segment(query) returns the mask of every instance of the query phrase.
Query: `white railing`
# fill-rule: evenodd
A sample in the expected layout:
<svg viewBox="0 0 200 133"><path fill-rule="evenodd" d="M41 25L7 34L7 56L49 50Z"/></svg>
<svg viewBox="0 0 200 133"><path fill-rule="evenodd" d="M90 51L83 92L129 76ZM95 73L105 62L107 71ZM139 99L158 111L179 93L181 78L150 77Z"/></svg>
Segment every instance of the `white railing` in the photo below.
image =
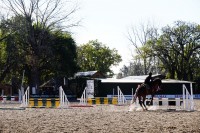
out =
<svg viewBox="0 0 200 133"><path fill-rule="evenodd" d="M61 85L59 88L59 94L60 104L58 108L68 108L70 104L64 91Z"/></svg>
<svg viewBox="0 0 200 133"><path fill-rule="evenodd" d="M183 85L183 109L189 111L193 111L194 110L194 106L193 95L192 82L190 85L190 94L189 92L184 84Z"/></svg>
<svg viewBox="0 0 200 133"><path fill-rule="evenodd" d="M87 88L86 86L81 97L80 102L79 104L82 105L87 105Z"/></svg>
<svg viewBox="0 0 200 133"><path fill-rule="evenodd" d="M28 107L29 105L29 100L30 88L28 87L22 98L22 102L20 106L21 107Z"/></svg>
<svg viewBox="0 0 200 133"><path fill-rule="evenodd" d="M179 98L175 98L171 99L167 98L154 98L153 101L153 106L155 106L157 110L158 109L168 109L166 110L170 109L181 110L181 107L182 109L180 102L181 104L181 99ZM171 105L170 106L169 102L175 102L175 104ZM161 102L161 105L158 103Z"/></svg>
<svg viewBox="0 0 200 133"><path fill-rule="evenodd" d="M118 95L118 105L128 104L127 103L127 101L119 87L120 86L117 87L118 93L117 97Z"/></svg>

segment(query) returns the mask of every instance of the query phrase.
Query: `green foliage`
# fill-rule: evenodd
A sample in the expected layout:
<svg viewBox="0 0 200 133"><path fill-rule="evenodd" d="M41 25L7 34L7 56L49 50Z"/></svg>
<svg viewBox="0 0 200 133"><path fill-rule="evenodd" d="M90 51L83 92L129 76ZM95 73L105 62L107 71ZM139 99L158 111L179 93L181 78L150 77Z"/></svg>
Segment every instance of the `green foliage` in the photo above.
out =
<svg viewBox="0 0 200 133"><path fill-rule="evenodd" d="M76 59L76 47L74 41L68 33L64 33L63 31L70 27L77 26L79 22L71 22L71 15L77 10L76 6L71 8L63 8L69 4L63 5L63 1L57 0L36 1L34 0L21 0L19 1L7 0L2 3L1 7L6 7L11 13L8 14L8 19L1 18L0 29L1 36L0 41L1 45L5 44L5 49L1 48L1 52L5 50L5 57L1 56L0 66L5 66L1 68L0 77L0 81L7 79L11 79L11 75L14 77L20 77L23 70L26 70L25 75L26 78L30 87L35 86L39 86L42 81L50 78L54 76L71 76L77 70Z"/></svg>
<svg viewBox="0 0 200 133"><path fill-rule="evenodd" d="M77 48L75 43L71 36L67 33L61 33L63 34L58 33L54 35L55 40L53 41L56 42L52 45L51 49L53 52L55 56L53 61L54 61L55 64L52 67L54 68L54 72L58 78L59 75L60 76L73 76L74 74L79 68L76 61L77 61L77 55L76 50ZM58 65L55 65L56 64Z"/></svg>
<svg viewBox="0 0 200 133"><path fill-rule="evenodd" d="M169 73L167 74L169 78L185 80L192 80L192 82L195 78L200 76L200 75L196 75L199 73L199 59L200 55L198 51L199 51L200 47L200 30L199 25L195 24L188 23L180 21L177 21L173 27L167 26L162 29L162 33L156 43L151 43L156 41L149 40L147 47L143 47L143 52L147 52L151 56L155 56L155 55L159 58L162 63L162 67Z"/></svg>
<svg viewBox="0 0 200 133"><path fill-rule="evenodd" d="M78 63L81 69L81 71L91 71L96 70L101 72L105 74L113 75L113 71L109 68L113 65L114 66L118 64L118 63L122 61L121 56L118 54L116 49L111 49L105 45L100 42L96 41L98 40L92 40L94 41L90 41L86 44L84 44L78 47L77 51L78 55Z"/></svg>
<svg viewBox="0 0 200 133"><path fill-rule="evenodd" d="M0 43L1 49L0 59L1 75L0 81L5 80L9 81L13 77L21 78L22 72L24 70L26 71L25 74L28 84L35 83L31 85L33 85L44 82L44 81L48 80L53 77L61 77L63 76L68 77L72 76L78 69L76 61L77 56L76 53L76 45L74 41L69 33L62 32L58 30L51 31L42 27L39 24L28 27L32 29L30 30L25 26L26 24L23 17L17 16L10 19L1 22L1 36L5 38Z"/></svg>

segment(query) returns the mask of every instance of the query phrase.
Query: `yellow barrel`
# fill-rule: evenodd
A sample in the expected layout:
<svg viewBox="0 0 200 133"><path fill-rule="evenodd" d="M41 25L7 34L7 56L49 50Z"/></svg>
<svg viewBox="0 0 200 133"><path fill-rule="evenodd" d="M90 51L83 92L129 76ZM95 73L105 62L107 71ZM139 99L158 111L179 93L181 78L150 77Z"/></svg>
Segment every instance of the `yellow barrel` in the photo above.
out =
<svg viewBox="0 0 200 133"><path fill-rule="evenodd" d="M87 101L88 105L92 105L93 103L92 102L92 98L88 98Z"/></svg>
<svg viewBox="0 0 200 133"><path fill-rule="evenodd" d="M100 102L100 98L98 96L97 98L96 96L95 101L97 105L102 104Z"/></svg>
<svg viewBox="0 0 200 133"><path fill-rule="evenodd" d="M29 101L29 107L45 107L50 108L50 107L54 108L57 107L55 108L59 107L60 103L59 98L55 99L57 98L46 98L48 99L44 98L30 98Z"/></svg>
<svg viewBox="0 0 200 133"><path fill-rule="evenodd" d="M56 108L59 107L60 103L60 101L58 97L56 100L55 98L55 106Z"/></svg>
<svg viewBox="0 0 200 133"><path fill-rule="evenodd" d="M112 100L112 104L117 105L115 104L119 104L118 103L117 97L113 97Z"/></svg>
<svg viewBox="0 0 200 133"><path fill-rule="evenodd" d="M38 103L37 102L38 105L36 106L40 107L44 106L41 98L37 99Z"/></svg>
<svg viewBox="0 0 200 133"><path fill-rule="evenodd" d="M106 104L107 106L108 102L108 98L106 96L104 99L104 104Z"/></svg>
<svg viewBox="0 0 200 133"><path fill-rule="evenodd" d="M51 99L46 99L46 107L52 107L52 104Z"/></svg>
<svg viewBox="0 0 200 133"><path fill-rule="evenodd" d="M34 100L35 99L31 98L29 100L29 107L33 107L34 105Z"/></svg>

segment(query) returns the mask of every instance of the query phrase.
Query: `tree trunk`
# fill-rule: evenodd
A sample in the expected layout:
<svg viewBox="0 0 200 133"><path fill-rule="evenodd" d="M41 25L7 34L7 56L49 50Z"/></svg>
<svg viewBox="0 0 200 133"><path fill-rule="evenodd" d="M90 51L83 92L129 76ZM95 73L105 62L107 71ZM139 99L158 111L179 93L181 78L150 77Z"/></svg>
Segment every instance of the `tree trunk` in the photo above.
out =
<svg viewBox="0 0 200 133"><path fill-rule="evenodd" d="M39 76L40 78L38 68L34 66L31 70L31 77L30 82L31 80L30 85L31 88L34 87L37 89L38 88L40 84L38 83L40 83L39 80L40 82L39 78L40 80ZM36 91L37 93L37 90Z"/></svg>
<svg viewBox="0 0 200 133"><path fill-rule="evenodd" d="M145 57L144 60L144 74L147 75L147 63L146 65L147 62Z"/></svg>
<svg viewBox="0 0 200 133"><path fill-rule="evenodd" d="M36 88L36 94L37 92L37 88L39 87L40 83L40 75L38 62L39 62L37 55L33 55L31 56L32 58L30 66L30 82L31 80L30 85L31 88L34 87Z"/></svg>

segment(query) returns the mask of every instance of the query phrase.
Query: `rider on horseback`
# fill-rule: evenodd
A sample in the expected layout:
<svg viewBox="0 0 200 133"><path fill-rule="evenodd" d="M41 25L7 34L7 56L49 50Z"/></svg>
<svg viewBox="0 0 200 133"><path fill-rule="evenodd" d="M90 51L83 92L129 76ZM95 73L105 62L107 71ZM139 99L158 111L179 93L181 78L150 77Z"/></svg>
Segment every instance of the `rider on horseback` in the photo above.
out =
<svg viewBox="0 0 200 133"><path fill-rule="evenodd" d="M148 90L149 89L151 88L152 77L152 73L150 71L149 76L147 76L144 82Z"/></svg>

